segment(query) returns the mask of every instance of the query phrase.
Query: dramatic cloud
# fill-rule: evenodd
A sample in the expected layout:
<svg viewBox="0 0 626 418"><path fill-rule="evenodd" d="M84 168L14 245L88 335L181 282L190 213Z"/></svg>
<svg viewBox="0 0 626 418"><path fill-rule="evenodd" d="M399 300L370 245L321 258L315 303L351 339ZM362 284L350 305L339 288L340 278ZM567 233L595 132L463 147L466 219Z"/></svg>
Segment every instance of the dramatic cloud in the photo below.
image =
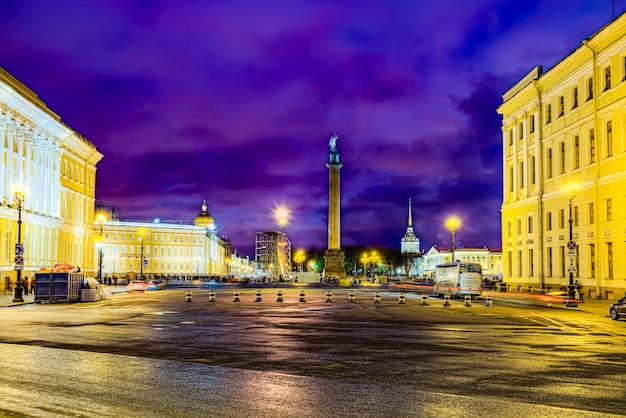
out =
<svg viewBox="0 0 626 418"><path fill-rule="evenodd" d="M447 215L458 214L464 222L456 237L460 245L500 247L500 208L502 196L501 120L496 111L503 93L537 64L549 68L611 18L611 4L592 0L546 1L494 0L433 2L313 1L217 1L113 0L103 2L28 0L0 1L0 65L36 92L67 124L93 142L105 156L98 166L97 199L125 220L193 220L205 199L222 235L229 237L240 252L251 255L255 230L285 230L296 247L324 247L327 239L328 139L336 130L342 163L342 244L347 245L381 245L397 248L406 229L408 198L413 199L414 227L425 249L434 244L448 246L450 236L443 223ZM282 228L275 224L270 211L280 203L293 209L292 221Z"/></svg>

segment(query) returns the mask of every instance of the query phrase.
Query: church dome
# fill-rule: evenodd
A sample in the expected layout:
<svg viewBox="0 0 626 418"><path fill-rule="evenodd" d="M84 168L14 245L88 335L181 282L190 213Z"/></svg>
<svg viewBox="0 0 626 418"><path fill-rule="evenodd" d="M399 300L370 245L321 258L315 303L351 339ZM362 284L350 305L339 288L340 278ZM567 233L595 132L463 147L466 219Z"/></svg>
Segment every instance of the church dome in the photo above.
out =
<svg viewBox="0 0 626 418"><path fill-rule="evenodd" d="M215 223L214 219L207 211L206 199L204 200L202 205L202 209L200 213L196 217L194 221L194 225L199 226L203 226L209 229L215 230Z"/></svg>

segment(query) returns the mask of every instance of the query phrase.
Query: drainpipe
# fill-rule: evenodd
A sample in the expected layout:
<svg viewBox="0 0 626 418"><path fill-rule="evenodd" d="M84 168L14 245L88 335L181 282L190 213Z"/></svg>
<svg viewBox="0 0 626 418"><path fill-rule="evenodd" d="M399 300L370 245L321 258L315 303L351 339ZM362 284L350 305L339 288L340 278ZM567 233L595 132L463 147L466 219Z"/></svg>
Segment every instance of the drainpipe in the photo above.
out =
<svg viewBox="0 0 626 418"><path fill-rule="evenodd" d="M598 90L596 87L599 83L597 63L597 52L589 43L587 38L581 43L592 52L592 71L593 83L592 87L593 99L593 121L596 151L595 172L593 182L593 190L594 196L593 201L595 206L594 211L594 240L596 265L595 276L596 297L602 300L600 281L600 277L602 270L602 258L598 255L600 254L599 229L599 211L598 180L600 175L599 150L600 140L599 142L600 132L598 123Z"/></svg>
<svg viewBox="0 0 626 418"><path fill-rule="evenodd" d="M535 173L537 192L538 234L539 250L538 258L541 262L539 263L539 289L543 291L545 283L545 272L544 253L545 249L544 236L544 224L543 201L543 158L543 146L542 141L543 137L542 100L540 85L539 80L535 79L533 83L537 93L538 103L538 118L535 130L536 134L535 147L535 160L536 162Z"/></svg>

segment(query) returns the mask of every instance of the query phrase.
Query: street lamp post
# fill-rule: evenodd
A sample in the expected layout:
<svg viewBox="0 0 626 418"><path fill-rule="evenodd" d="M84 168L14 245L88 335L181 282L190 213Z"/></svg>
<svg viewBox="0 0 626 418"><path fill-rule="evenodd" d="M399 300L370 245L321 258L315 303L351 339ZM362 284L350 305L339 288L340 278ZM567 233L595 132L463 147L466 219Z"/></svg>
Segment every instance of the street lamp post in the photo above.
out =
<svg viewBox="0 0 626 418"><path fill-rule="evenodd" d="M21 228L22 220L21 215L25 196L25 192L18 186L15 186L15 200L17 201L18 217L17 226L18 224L18 229L17 240L15 250L15 259L16 281L15 292L13 302L24 302L22 294L23 289L22 276L22 272L24 265L24 248L21 242Z"/></svg>
<svg viewBox="0 0 626 418"><path fill-rule="evenodd" d="M575 266L573 264L573 260L575 257L576 245L573 239L573 228L572 205L572 201L576 194L580 189L580 183L576 182L570 182L562 186L561 190L568 202L569 210L569 235L568 250L574 252L574 254L569 256L571 261L569 270L568 300L566 303L566 307L575 307L579 305L573 301L577 298L575 296L574 273Z"/></svg>
<svg viewBox="0 0 626 418"><path fill-rule="evenodd" d="M98 282L102 283L102 273L103 251L102 247L103 245L103 224L106 220L105 215L101 213L96 216L96 220L99 225L99 229L98 252L98 274L97 278Z"/></svg>
<svg viewBox="0 0 626 418"><path fill-rule="evenodd" d="M446 224L447 228L451 231L451 252L452 260L450 261L454 262L455 260L454 252L455 250L455 231L460 227L461 223L461 221L459 217L453 215L453 216L448 217L446 220Z"/></svg>
<svg viewBox="0 0 626 418"><path fill-rule="evenodd" d="M144 262L143 257L144 259L144 244L143 237L145 233L146 232L143 229L139 230L139 239L141 244L140 251L140 280L144 279L143 278L143 268Z"/></svg>

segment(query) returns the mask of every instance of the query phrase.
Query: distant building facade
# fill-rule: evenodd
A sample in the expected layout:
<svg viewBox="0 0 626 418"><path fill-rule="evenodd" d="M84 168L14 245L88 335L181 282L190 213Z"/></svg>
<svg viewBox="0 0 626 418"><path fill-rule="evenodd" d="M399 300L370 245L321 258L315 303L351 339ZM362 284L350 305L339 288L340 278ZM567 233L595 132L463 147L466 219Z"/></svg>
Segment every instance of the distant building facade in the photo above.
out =
<svg viewBox="0 0 626 418"><path fill-rule="evenodd" d="M477 263L481 264L484 276L495 277L502 277L502 252L498 249L491 249L484 247L482 248L454 248L454 260ZM453 261L451 249L440 247L433 245L424 255L424 261L423 265L424 271L424 275L429 276L433 275L437 265Z"/></svg>
<svg viewBox="0 0 626 418"><path fill-rule="evenodd" d="M626 295L626 217L622 215L626 201L626 16L623 14L580 43L574 51L546 72L537 66L504 94L498 112L503 115L503 176L502 234L504 278L509 283L549 290L569 282L569 271L582 284L586 297L613 299ZM575 252L568 249L570 217L572 221L572 240L576 245ZM563 186L570 188L576 184L577 193L565 193Z"/></svg>
<svg viewBox="0 0 626 418"><path fill-rule="evenodd" d="M207 211L207 203L203 202L201 211L192 223L188 224L156 221L152 222L136 222L122 221L115 219L102 222L102 275L103 279L114 278L134 278L142 274L144 278L162 277L187 279L197 277L226 276L234 271L249 271L248 263L230 254L230 243L217 235L214 219ZM100 226L95 224L98 236Z"/></svg>
<svg viewBox="0 0 626 418"><path fill-rule="evenodd" d="M79 266L83 269L94 271L94 210L96 166L103 156L92 143L69 127L31 90L0 67L0 147L2 154L0 161L0 206L4 207L0 212L0 289L4 289L8 280L15 281L14 262L18 212L15 203L15 192L18 184L26 190L22 213L21 241L24 245L24 259L22 277L31 277L42 267L51 267L58 262L64 262Z"/></svg>
<svg viewBox="0 0 626 418"><path fill-rule="evenodd" d="M291 244L286 234L278 231L268 231L264 232L255 232L255 261L259 263L261 270L258 274L263 275L274 276L277 280L281 278L287 278L291 268L291 262L292 254Z"/></svg>
<svg viewBox="0 0 626 418"><path fill-rule="evenodd" d="M404 273L408 276L415 276L423 274L423 255L420 251L420 241L413 230L412 209L411 199L409 199L408 206L408 222L407 229L401 241L401 253L403 257Z"/></svg>

